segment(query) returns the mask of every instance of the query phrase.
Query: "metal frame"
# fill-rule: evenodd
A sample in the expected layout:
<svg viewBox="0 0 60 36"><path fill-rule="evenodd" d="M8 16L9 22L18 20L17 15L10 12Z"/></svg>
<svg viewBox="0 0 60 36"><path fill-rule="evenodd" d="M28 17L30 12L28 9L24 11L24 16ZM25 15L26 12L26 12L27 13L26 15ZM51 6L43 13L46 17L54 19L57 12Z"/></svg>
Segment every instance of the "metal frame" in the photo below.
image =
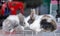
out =
<svg viewBox="0 0 60 36"><path fill-rule="evenodd" d="M60 33L55 33L57 32L55 30L53 33L54 36L58 36L56 35L59 34L60 36ZM26 36L27 33L23 32L22 34L24 34L22 36ZM34 36L33 32L32 30L31 34L30 36ZM24 30L24 31L28 32L26 31L31 31L31 30ZM35 36L39 36L41 35L37 35L35 32ZM50 32L48 36L50 36L51 33ZM11 36L11 35L12 34L8 35ZM18 35L20 36L22 35ZM15 35L16 35L16 34L15 33ZM43 34L42 33L42 35L43 35Z"/></svg>

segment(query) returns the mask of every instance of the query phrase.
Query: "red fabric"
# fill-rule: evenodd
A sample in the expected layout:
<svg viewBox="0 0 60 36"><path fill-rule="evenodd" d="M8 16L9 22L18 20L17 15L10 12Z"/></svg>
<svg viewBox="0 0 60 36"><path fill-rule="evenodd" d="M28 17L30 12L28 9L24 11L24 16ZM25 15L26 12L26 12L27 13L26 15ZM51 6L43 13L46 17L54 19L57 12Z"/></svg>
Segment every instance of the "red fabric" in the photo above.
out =
<svg viewBox="0 0 60 36"><path fill-rule="evenodd" d="M10 8L12 16L13 15L15 15L18 8L19 9L20 9L22 14L24 14L24 7L23 2L19 2L13 1L15 2L8 2L8 7ZM13 6L14 5L16 6Z"/></svg>
<svg viewBox="0 0 60 36"><path fill-rule="evenodd" d="M6 4L5 2L2 6L2 10L1 14L4 15L5 10L6 6Z"/></svg>

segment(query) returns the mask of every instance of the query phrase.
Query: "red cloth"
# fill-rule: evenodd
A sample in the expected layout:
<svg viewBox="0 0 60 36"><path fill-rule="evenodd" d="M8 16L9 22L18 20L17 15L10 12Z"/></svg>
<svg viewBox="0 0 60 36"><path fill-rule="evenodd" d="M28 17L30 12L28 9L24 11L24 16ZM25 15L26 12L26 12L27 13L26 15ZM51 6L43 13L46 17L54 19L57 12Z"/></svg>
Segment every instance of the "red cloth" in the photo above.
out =
<svg viewBox="0 0 60 36"><path fill-rule="evenodd" d="M2 6L2 10L1 14L4 15L5 9L7 7L5 2Z"/></svg>
<svg viewBox="0 0 60 36"><path fill-rule="evenodd" d="M24 14L24 6L23 2L19 2L13 1L15 2L8 2L8 7L10 10L10 14L12 15L16 15L16 11L19 9L22 11L20 13ZM2 6L2 14L3 16L5 12L5 8L7 7L7 4L5 2ZM15 6L12 5L16 4L15 5Z"/></svg>
<svg viewBox="0 0 60 36"><path fill-rule="evenodd" d="M12 16L13 15L15 15L17 10L20 9L22 11L20 13L24 14L24 6L23 2L18 2L14 1L12 2L8 2L8 7L10 8Z"/></svg>

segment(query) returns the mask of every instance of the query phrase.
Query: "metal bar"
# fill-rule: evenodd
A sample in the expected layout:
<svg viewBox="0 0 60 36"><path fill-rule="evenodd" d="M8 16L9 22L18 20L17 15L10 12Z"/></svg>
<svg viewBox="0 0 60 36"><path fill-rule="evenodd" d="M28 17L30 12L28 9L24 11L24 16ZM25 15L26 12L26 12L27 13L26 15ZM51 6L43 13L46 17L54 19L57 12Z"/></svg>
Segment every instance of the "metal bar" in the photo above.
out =
<svg viewBox="0 0 60 36"><path fill-rule="evenodd" d="M33 30L32 32L32 36L33 36Z"/></svg>

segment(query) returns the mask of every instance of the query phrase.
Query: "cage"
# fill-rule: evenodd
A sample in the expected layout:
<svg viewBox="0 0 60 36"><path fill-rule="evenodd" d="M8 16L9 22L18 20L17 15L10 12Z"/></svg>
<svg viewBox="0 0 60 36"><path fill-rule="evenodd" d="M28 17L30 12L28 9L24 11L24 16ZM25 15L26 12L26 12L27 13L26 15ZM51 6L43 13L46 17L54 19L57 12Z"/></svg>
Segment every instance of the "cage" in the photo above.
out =
<svg viewBox="0 0 60 36"><path fill-rule="evenodd" d="M60 36L60 33L56 32L40 32L37 34L34 32L30 30L24 30L23 32L14 34L9 34L9 36Z"/></svg>
<svg viewBox="0 0 60 36"><path fill-rule="evenodd" d="M23 31L17 32L14 34L10 33L9 35L3 35L6 36L60 36L60 23L58 23L58 25L56 26L58 26L56 31L52 32L46 32L42 31L36 34L37 33L33 31L28 28L24 28L26 29Z"/></svg>

